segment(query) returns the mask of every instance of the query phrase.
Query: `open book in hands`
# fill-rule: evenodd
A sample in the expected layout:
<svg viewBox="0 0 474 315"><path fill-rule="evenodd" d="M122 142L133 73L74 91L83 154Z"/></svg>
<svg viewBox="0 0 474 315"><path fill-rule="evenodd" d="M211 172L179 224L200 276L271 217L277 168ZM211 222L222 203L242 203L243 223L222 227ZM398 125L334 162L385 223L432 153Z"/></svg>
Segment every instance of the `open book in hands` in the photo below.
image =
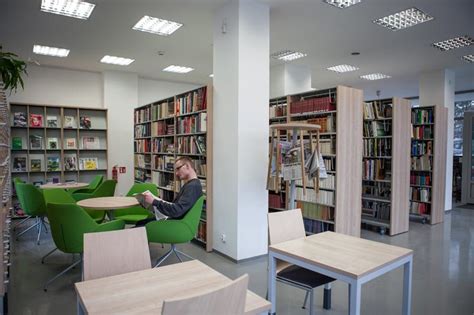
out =
<svg viewBox="0 0 474 315"><path fill-rule="evenodd" d="M136 193L132 195L135 197L142 207L154 213L156 220L165 220L169 217L159 211L156 207L151 204L147 203L146 200L145 194L148 193L155 199L158 200L162 200L162 199L154 195L148 190L147 191L140 193Z"/></svg>

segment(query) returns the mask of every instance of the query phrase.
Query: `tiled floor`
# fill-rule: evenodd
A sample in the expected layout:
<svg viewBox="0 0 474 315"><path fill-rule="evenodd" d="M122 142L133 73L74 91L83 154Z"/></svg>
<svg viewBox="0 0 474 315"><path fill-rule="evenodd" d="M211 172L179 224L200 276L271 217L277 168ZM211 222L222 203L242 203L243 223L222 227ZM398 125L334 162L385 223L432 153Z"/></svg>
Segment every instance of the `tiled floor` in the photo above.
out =
<svg viewBox="0 0 474 315"><path fill-rule="evenodd" d="M446 215L445 222L435 226L423 225L419 223L410 223L410 232L395 237L383 236L376 233L363 230L361 237L390 244L411 248L415 251L414 258L412 309L412 314L463 314L470 315L474 314L474 210L458 208ZM76 300L73 283L80 279L80 271L78 267L52 284L47 293L43 291L42 286L46 281L71 263L72 256L57 252L48 258L46 265L40 263L41 256L53 248L53 243L49 234L45 235L40 246L36 246L34 232L30 232L21 239L13 243L11 275L9 294L9 314L74 314L76 310ZM362 286L362 302L361 313L377 315L401 314L402 288L402 267ZM267 283L266 265L267 261L266 257L236 264L216 253L208 253L192 243L179 248L231 278L235 278L244 273L248 273L250 277L249 288L261 296L265 296ZM304 298L304 291L278 283L277 288L277 314L308 314L301 308ZM322 310L322 288L316 290L316 314L347 314L348 298L347 285L341 282L334 282L332 293L332 309L328 311ZM159 246L151 246L152 257L156 258L165 251ZM169 263L176 262L170 258Z"/></svg>

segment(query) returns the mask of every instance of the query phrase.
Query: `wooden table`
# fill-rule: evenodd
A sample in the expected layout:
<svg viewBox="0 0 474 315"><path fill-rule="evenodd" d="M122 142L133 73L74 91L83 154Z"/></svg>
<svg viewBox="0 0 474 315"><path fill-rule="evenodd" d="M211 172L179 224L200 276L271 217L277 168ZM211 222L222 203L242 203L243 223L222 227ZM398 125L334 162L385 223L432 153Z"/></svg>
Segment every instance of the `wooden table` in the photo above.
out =
<svg viewBox="0 0 474 315"><path fill-rule="evenodd" d="M184 297L205 291L230 282L232 280L197 260L191 261L109 277L81 282L75 284L78 299L78 314L161 314L162 302L167 299ZM269 302L251 291L247 291L245 314L259 314L268 311L271 306Z"/></svg>
<svg viewBox="0 0 474 315"><path fill-rule="evenodd" d="M272 306L271 313L275 313L276 297L276 258L345 282L349 284L349 315L360 314L361 294L361 285L400 266L404 266L403 297L403 314L411 314L411 293L413 250L367 240L332 232L324 232L307 237L277 244L269 247L269 271L268 279L269 295Z"/></svg>
<svg viewBox="0 0 474 315"><path fill-rule="evenodd" d="M114 219L113 210L120 209L128 208L134 206L139 205L139 203L135 197L130 197L113 196L109 197L105 197L91 198L78 201L77 205L90 210L106 210L107 214L110 219Z"/></svg>
<svg viewBox="0 0 474 315"><path fill-rule="evenodd" d="M90 184L88 183L83 183L69 182L71 183L65 182L67 183L50 183L44 184L39 187L42 189L52 189L56 188L63 189L73 189L86 187Z"/></svg>

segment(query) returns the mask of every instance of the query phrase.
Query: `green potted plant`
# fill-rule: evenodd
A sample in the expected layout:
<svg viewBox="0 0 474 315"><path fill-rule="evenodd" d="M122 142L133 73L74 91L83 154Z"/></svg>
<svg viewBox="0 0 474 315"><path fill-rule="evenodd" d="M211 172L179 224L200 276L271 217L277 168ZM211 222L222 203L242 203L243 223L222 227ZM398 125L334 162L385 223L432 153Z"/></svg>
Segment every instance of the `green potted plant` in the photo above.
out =
<svg viewBox="0 0 474 315"><path fill-rule="evenodd" d="M5 52L2 50L2 46L0 46L0 72L1 76L0 79L0 83L4 82L3 83L3 89L5 90L16 91L18 87L24 88L24 83L21 75L27 74L26 68L27 66L26 62L20 60L16 54L9 52Z"/></svg>

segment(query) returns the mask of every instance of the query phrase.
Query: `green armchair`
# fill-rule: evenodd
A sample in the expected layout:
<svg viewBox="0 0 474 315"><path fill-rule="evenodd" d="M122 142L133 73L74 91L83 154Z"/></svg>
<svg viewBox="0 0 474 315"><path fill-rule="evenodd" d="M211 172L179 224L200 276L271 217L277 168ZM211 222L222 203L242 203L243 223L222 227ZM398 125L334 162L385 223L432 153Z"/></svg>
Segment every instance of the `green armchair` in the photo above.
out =
<svg viewBox="0 0 474 315"><path fill-rule="evenodd" d="M17 235L17 241L19 237L35 227L37 227L37 243L39 246L41 234L43 227L47 232L47 228L45 223L44 218L46 214L46 206L44 198L42 192L36 187L34 185L20 182L15 182L16 192L17 190L17 196L23 210L29 217L34 217L37 221L35 223Z"/></svg>
<svg viewBox="0 0 474 315"><path fill-rule="evenodd" d="M153 214L139 205L124 209L118 209L114 211L115 218L124 220L128 224L135 224L139 221L149 218L153 218ZM135 183L132 187L127 194L127 196L132 196L137 193L141 193L148 190L154 195L158 195L158 193L156 185L151 183Z"/></svg>
<svg viewBox="0 0 474 315"><path fill-rule="evenodd" d="M96 175L92 180L87 187L82 188L78 188L70 190L68 191L72 194L77 193L93 193L99 186L103 181L104 177L103 175Z"/></svg>
<svg viewBox="0 0 474 315"><path fill-rule="evenodd" d="M81 254L81 258L68 267L63 271L51 279L45 284L44 289L46 292L48 286L59 277L82 262L83 244L84 233L111 231L124 229L125 222L121 220L116 220L100 224L96 223L82 208L74 204L48 203L47 208L47 213L51 228L54 243L58 249L65 253L77 254Z"/></svg>
<svg viewBox="0 0 474 315"><path fill-rule="evenodd" d="M73 193L72 196L76 201L92 198L105 197L114 196L116 186L117 182L116 180L104 180L94 192L90 193ZM102 222L105 216L105 211L95 210L88 210L84 210L97 222Z"/></svg>
<svg viewBox="0 0 474 315"><path fill-rule="evenodd" d="M180 261L182 261L180 254L191 259L194 259L186 254L176 249L176 244L187 243L191 241L194 237L196 235L202 210L204 200L205 196L201 196L183 218L179 220L174 220L170 219L151 222L145 225L149 242L162 243L167 243L171 246L170 250L158 259L154 267L158 266L173 253L175 254Z"/></svg>

